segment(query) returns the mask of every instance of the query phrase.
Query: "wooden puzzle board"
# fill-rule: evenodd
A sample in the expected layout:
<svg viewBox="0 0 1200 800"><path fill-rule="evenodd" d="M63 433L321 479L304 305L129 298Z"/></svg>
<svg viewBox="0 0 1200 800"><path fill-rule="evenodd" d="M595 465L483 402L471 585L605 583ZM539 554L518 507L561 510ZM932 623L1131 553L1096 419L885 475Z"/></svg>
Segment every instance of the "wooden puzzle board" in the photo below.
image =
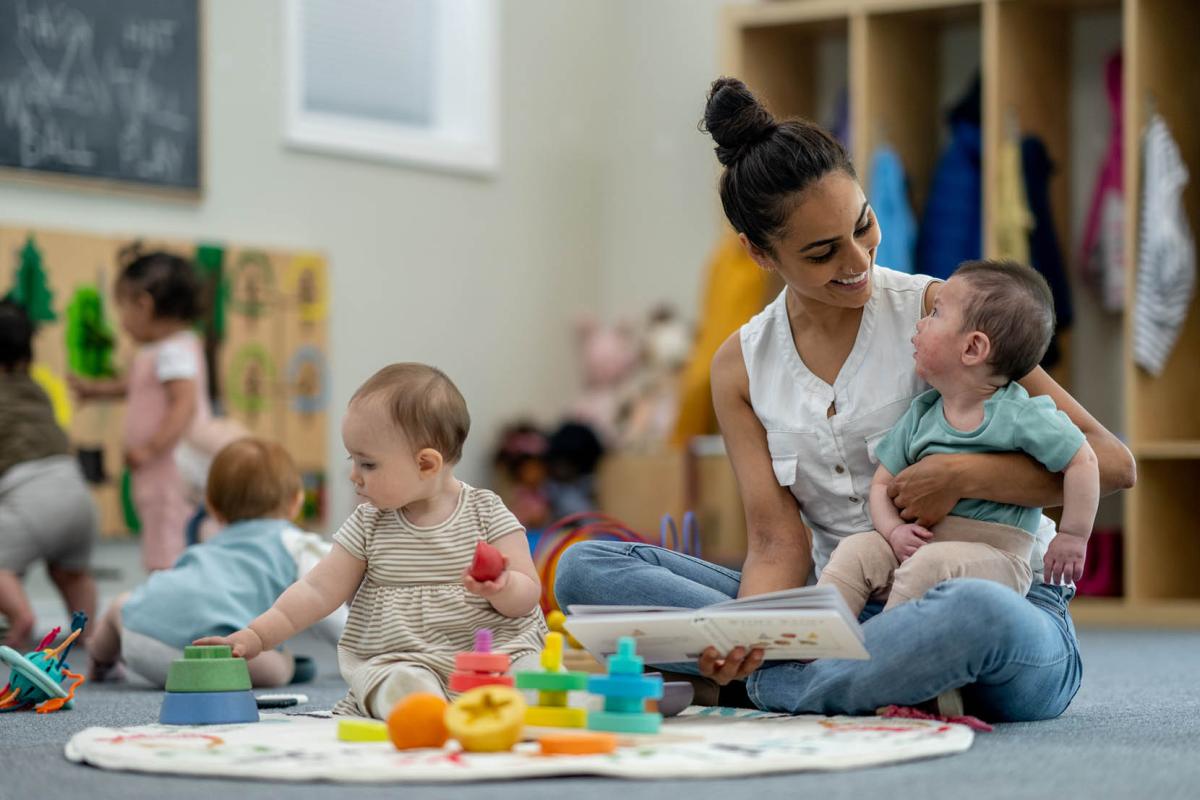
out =
<svg viewBox="0 0 1200 800"><path fill-rule="evenodd" d="M328 281L326 262L320 254L147 237L141 239L143 250L164 249L194 259L200 246L217 255L225 288L222 297L223 336L217 351L218 405L257 434L281 442L295 458L310 494L303 523L316 528L323 522L329 382L327 333ZM8 294L21 261L21 252L32 237L51 296L51 308L58 318L40 323L34 346L34 364L60 390L53 394L70 419L66 426L74 447L100 447L108 481L94 487L104 535L127 534L120 498L122 463L121 438L124 404L118 401L77 404L65 387L68 360L65 336L66 309L77 288L95 286L103 300L107 320L118 340L113 364L123 372L135 349L120 327L112 293L121 251L135 239L131 238L0 225L0 296Z"/></svg>

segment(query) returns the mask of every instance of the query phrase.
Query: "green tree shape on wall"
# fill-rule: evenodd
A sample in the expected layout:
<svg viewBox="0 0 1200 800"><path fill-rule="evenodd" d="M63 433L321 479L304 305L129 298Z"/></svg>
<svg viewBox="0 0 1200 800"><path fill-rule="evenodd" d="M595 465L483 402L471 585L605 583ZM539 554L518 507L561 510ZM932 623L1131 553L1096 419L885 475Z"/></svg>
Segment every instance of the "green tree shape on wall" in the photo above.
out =
<svg viewBox="0 0 1200 800"><path fill-rule="evenodd" d="M112 360L115 344L115 336L106 316L103 298L95 286L85 285L77 288L66 310L65 334L69 368L75 374L84 377L99 378L116 375Z"/></svg>
<svg viewBox="0 0 1200 800"><path fill-rule="evenodd" d="M43 268L42 255L35 243L32 235L29 235L24 246L19 252L19 265L16 271L13 287L8 294L7 298L23 306L32 321L35 325L41 322L53 321L57 318L52 308L53 294L47 283L47 274Z"/></svg>

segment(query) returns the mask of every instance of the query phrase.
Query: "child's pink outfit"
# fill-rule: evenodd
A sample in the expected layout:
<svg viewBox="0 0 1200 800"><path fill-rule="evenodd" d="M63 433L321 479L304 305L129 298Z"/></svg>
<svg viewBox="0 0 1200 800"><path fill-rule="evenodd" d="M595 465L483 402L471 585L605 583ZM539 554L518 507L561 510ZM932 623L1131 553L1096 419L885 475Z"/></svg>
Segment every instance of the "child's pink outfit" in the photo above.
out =
<svg viewBox="0 0 1200 800"><path fill-rule="evenodd" d="M193 380L197 396L196 408L189 430L207 422L212 415L207 393L207 374L201 341L192 330L182 330L158 342L141 347L135 355L128 374L128 388L123 443L126 451L146 445L166 419L168 397L165 383L174 380ZM169 569L185 548L185 527L193 511L173 453L169 451L132 472L132 495L141 525L143 564L147 570Z"/></svg>

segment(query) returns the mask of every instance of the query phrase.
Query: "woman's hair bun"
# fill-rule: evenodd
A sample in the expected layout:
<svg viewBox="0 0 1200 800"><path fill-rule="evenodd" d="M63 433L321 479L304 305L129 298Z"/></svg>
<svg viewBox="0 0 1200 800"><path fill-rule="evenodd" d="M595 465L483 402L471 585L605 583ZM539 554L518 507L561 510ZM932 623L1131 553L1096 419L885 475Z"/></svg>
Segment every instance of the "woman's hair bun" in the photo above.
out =
<svg viewBox="0 0 1200 800"><path fill-rule="evenodd" d="M730 167L738 161L746 150L774 133L778 126L773 116L758 100L743 82L735 78L722 77L713 82L708 95L704 116L700 128L711 135L717 144L716 155L722 165Z"/></svg>

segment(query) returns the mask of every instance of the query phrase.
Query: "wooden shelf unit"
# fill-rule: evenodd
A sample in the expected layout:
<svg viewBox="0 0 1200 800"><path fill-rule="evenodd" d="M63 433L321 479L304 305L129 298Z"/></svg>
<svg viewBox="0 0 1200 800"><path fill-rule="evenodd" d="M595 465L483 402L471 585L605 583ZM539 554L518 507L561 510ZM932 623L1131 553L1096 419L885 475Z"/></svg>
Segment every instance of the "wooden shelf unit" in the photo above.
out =
<svg viewBox="0 0 1200 800"><path fill-rule="evenodd" d="M1200 74L1200 51L1193 38L1200 25L1200 3L1190 0L785 0L729 7L723 16L723 72L741 78L764 98L775 114L813 117L821 77L814 72L811 42L822 36L848 34L848 89L854 159L864 179L871 152L885 139L898 151L909 173L915 208L919 217L943 131L945 68L939 64L938 36L949 27L978 20L982 92L984 253L996 252L995 231L990 222L996 191L997 152L1009 121L1042 139L1057 170L1051 185L1051 203L1060 244L1071 270L1074 266L1069 169L1071 160L1072 28L1078 15L1100 12L1120 17L1124 70L1123 146L1125 156L1127 299L1121 347L1106 356L1122 363L1122 387L1112 387L1124 400L1120 430L1138 461L1138 485L1124 495L1125 596L1118 598L1081 598L1073 605L1082 624L1200 626L1200 542L1188 501L1200 486L1200 296L1194 300L1180 339L1162 375L1154 378L1133 364L1131 341L1140 195L1140 138L1152 104L1165 117L1192 175L1184 200L1192 230L1200 235L1200 104L1195 103L1195 76Z"/></svg>

